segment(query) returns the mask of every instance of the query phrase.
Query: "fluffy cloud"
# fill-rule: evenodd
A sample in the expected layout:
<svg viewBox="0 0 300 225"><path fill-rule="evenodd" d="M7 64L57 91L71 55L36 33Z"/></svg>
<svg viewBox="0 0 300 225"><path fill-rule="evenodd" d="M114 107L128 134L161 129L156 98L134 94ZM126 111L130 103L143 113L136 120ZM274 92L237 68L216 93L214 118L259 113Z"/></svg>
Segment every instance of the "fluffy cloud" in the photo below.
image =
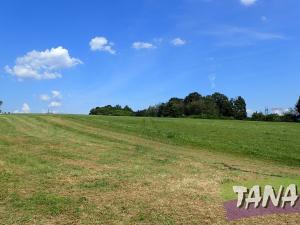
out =
<svg viewBox="0 0 300 225"><path fill-rule="evenodd" d="M248 116L251 117L254 112L252 109L247 109L246 111Z"/></svg>
<svg viewBox="0 0 300 225"><path fill-rule="evenodd" d="M24 103L22 107L22 113L30 113L30 108L28 104L26 103Z"/></svg>
<svg viewBox="0 0 300 225"><path fill-rule="evenodd" d="M82 63L79 59L73 58L70 56L68 50L62 47L58 47L56 48L47 49L44 51L38 51L34 50L21 57L18 57L14 66L13 67L5 66L6 72L17 77L21 79L31 78L40 80L45 79L54 79L62 76L59 71L63 69L70 68Z"/></svg>
<svg viewBox="0 0 300 225"><path fill-rule="evenodd" d="M172 40L171 43L172 44L175 46L181 46L186 44L186 41L180 38L176 38Z"/></svg>
<svg viewBox="0 0 300 225"><path fill-rule="evenodd" d="M92 51L105 51L110 53L111 54L115 54L116 52L117 51L113 49L113 43L108 41L105 37L96 37L92 39L91 40L89 44Z"/></svg>
<svg viewBox="0 0 300 225"><path fill-rule="evenodd" d="M289 112L289 109L285 108L279 108L281 107L277 108L273 108L271 109L272 113L280 115L284 115L285 113Z"/></svg>
<svg viewBox="0 0 300 225"><path fill-rule="evenodd" d="M48 105L49 108L56 108L61 106L62 104L61 102L62 96L60 92L61 91L56 90L52 90L51 93L52 94L44 94L40 95L40 100L48 102L47 101L51 102Z"/></svg>
<svg viewBox="0 0 300 225"><path fill-rule="evenodd" d="M145 42L144 42L134 42L132 45L133 48L136 49L152 49L156 47L151 43Z"/></svg>
<svg viewBox="0 0 300 225"><path fill-rule="evenodd" d="M241 4L245 5L246 6L250 6L256 3L258 1L256 0L240 0Z"/></svg>
<svg viewBox="0 0 300 225"><path fill-rule="evenodd" d="M59 92L61 91L54 90L52 92L51 90L51 95L45 94L43 94L39 96L40 100L44 101L48 101L52 99L61 99L62 97L61 93Z"/></svg>
<svg viewBox="0 0 300 225"><path fill-rule="evenodd" d="M60 98L58 99L62 98L62 96L60 92L56 90L54 90L50 93L52 93L52 98Z"/></svg>
<svg viewBox="0 0 300 225"><path fill-rule="evenodd" d="M49 102L51 103L47 106L52 108L56 107L60 107L62 104L60 102L56 101L51 101L53 102Z"/></svg>

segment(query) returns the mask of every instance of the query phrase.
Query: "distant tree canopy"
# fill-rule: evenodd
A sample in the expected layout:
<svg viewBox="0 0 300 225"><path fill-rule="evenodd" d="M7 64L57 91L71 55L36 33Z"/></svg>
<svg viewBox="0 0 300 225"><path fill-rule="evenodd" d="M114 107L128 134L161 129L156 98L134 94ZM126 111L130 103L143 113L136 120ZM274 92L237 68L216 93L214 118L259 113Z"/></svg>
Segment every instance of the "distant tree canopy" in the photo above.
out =
<svg viewBox="0 0 300 225"><path fill-rule="evenodd" d="M223 94L219 93L215 93L212 95L203 96L197 92L193 92L188 95L183 99L177 98L171 98L168 102L160 104L155 106L156 108L155 112L157 112L156 116L161 117L191 117L214 118L228 118L243 119L247 118L246 108L246 104L244 99L239 96L238 98L229 100L228 97ZM137 116L147 116L150 114L148 110L153 110L151 107L147 110L138 111Z"/></svg>
<svg viewBox="0 0 300 225"><path fill-rule="evenodd" d="M292 109L292 108L287 112L282 115L274 114L264 114L261 112L256 112L252 114L251 120L260 121L268 121L287 122L300 122L300 96L295 106L295 109Z"/></svg>
<svg viewBox="0 0 300 225"><path fill-rule="evenodd" d="M126 106L123 108L119 105L114 106L109 105L102 107L98 107L91 109L89 114L92 115L104 115L121 116L130 116L134 115L134 113L132 109L128 106Z"/></svg>
<svg viewBox="0 0 300 225"><path fill-rule="evenodd" d="M230 99L224 94L217 92L210 95L204 96L196 92L188 94L184 99L173 97L166 102L151 106L146 109L134 111L126 105L123 109L120 105L113 106L109 105L102 107L98 107L94 108L90 111L90 115L103 115L126 116L155 117L175 117L173 118L182 117L207 118L224 118L241 120L248 119L259 121L276 121L293 122L300 121L300 96L296 104L295 110L291 110L283 115L271 114L266 115L260 112L253 113L251 118L247 118L246 102L243 97L239 96L235 98Z"/></svg>
<svg viewBox="0 0 300 225"><path fill-rule="evenodd" d="M296 104L296 110L299 116L300 114L300 95Z"/></svg>
<svg viewBox="0 0 300 225"><path fill-rule="evenodd" d="M244 99L240 96L238 98L231 100L233 107L233 115L235 119L239 119L242 120L246 118L247 118L246 103Z"/></svg>
<svg viewBox="0 0 300 225"><path fill-rule="evenodd" d="M184 104L182 99L176 98L171 98L167 103L163 103L158 106L157 116L160 117L180 117L184 116Z"/></svg>
<svg viewBox="0 0 300 225"><path fill-rule="evenodd" d="M212 97L217 106L218 110L220 114L221 115L225 117L232 117L234 114L233 105L233 101L230 101L227 96L223 95L225 94L217 93L217 92L213 94Z"/></svg>
<svg viewBox="0 0 300 225"><path fill-rule="evenodd" d="M252 114L251 120L258 121L265 121L282 122L297 122L298 120L298 119L295 113L291 111L282 115L274 114L275 113L265 115L261 112L256 112Z"/></svg>
<svg viewBox="0 0 300 225"><path fill-rule="evenodd" d="M0 102L0 114L2 112L1 107L3 105L3 101L1 99Z"/></svg>
<svg viewBox="0 0 300 225"><path fill-rule="evenodd" d="M247 118L246 108L246 104L244 99L240 96L235 99L230 99L223 94L219 93L215 93L212 95L203 96L197 92L193 92L188 95L183 99L174 97L168 101L157 105L148 107L147 109L139 110L134 112L126 105L123 109L120 105L115 106L111 106L97 107L90 111L90 115L129 115L140 116L149 117L147 116L156 117L189 117L212 118L228 118L243 119Z"/></svg>

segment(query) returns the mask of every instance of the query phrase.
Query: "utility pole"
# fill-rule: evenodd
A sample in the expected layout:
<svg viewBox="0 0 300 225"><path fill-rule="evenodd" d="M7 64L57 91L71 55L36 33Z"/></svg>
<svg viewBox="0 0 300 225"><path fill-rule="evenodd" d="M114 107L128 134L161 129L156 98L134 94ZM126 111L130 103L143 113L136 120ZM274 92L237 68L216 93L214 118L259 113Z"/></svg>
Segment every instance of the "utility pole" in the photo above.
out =
<svg viewBox="0 0 300 225"><path fill-rule="evenodd" d="M269 110L268 107L265 107L265 115L268 115L269 114Z"/></svg>

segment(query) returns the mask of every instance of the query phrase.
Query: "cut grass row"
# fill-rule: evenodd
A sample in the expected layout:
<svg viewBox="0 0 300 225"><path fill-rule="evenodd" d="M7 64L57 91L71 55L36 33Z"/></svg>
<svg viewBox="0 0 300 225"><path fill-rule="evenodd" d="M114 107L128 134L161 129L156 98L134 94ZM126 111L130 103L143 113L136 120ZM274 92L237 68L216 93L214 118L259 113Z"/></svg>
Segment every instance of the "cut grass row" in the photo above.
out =
<svg viewBox="0 0 300 225"><path fill-rule="evenodd" d="M79 121L88 126L93 127L101 127L109 130L132 134L175 145L195 147L196 148L244 156L254 159L269 160L281 164L293 166L300 166L300 124L288 123L255 122L249 121L214 120L184 119L158 118L111 117L107 116L78 116L68 115L63 117L67 120Z"/></svg>

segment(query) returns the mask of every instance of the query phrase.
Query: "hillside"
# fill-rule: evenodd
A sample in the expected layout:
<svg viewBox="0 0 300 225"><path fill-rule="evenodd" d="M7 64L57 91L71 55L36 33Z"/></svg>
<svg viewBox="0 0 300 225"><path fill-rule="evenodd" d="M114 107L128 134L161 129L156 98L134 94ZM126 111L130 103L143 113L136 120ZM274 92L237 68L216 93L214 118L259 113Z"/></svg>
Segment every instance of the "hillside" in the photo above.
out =
<svg viewBox="0 0 300 225"><path fill-rule="evenodd" d="M221 186L227 183L239 183L249 180L266 180L275 178L290 179L300 179L300 124L284 123L251 122L243 121L121 117L62 115L0 115L0 224L227 224L221 194ZM294 224L300 219L298 214L290 215L275 215L262 218L245 219L231 224L247 224L251 223L262 224L281 224L285 223Z"/></svg>

